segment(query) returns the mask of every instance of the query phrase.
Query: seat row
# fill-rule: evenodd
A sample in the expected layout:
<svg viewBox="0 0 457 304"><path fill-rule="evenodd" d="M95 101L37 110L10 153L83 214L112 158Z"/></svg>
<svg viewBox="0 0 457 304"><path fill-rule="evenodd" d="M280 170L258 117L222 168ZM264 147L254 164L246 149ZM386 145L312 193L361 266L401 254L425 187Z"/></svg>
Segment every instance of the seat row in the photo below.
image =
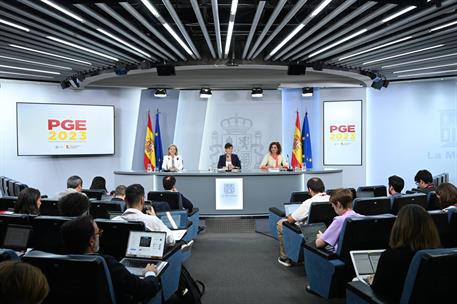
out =
<svg viewBox="0 0 457 304"><path fill-rule="evenodd" d="M20 192L24 189L28 187L27 185L4 176L0 176L0 191L3 197L4 196L18 196Z"/></svg>

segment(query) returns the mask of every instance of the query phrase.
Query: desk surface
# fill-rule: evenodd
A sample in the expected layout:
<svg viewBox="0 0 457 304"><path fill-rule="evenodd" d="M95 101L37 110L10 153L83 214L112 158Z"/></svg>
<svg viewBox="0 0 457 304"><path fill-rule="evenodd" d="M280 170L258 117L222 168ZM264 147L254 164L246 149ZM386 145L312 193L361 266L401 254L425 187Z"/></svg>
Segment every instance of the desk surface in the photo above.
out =
<svg viewBox="0 0 457 304"><path fill-rule="evenodd" d="M224 170L211 171L207 170L186 170L175 172L165 172L161 171L153 172L147 172L143 170L136 170L114 171L114 174L123 175L154 175L161 176L170 175L193 176L218 176L225 175L230 176L234 175L251 176L279 175L298 175L302 174L313 175L318 174L341 173L342 169L323 168L321 169L315 169L303 171L284 171L272 172L265 170L246 170L227 172Z"/></svg>

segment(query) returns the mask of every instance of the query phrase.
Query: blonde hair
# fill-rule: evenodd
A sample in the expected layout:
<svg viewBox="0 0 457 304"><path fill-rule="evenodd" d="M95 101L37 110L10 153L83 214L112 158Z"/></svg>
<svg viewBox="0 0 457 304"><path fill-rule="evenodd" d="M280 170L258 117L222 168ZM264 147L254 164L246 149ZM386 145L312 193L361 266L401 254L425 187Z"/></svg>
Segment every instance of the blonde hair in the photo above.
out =
<svg viewBox="0 0 457 304"><path fill-rule="evenodd" d="M172 145L169 145L167 150L167 154L170 155L169 151L171 147L175 147L176 151L176 155L178 155L178 149L176 145L174 144L170 144Z"/></svg>

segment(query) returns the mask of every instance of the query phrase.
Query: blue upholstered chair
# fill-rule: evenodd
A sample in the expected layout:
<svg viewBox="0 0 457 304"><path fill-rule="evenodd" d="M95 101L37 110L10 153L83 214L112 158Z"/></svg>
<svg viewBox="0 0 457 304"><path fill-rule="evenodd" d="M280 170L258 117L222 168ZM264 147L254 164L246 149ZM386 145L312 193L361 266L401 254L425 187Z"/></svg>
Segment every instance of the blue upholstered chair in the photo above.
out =
<svg viewBox="0 0 457 304"><path fill-rule="evenodd" d="M312 197L310 195L308 192L309 191L296 191L291 193L290 202L296 202L300 203Z"/></svg>
<svg viewBox="0 0 457 304"><path fill-rule="evenodd" d="M452 303L452 292L457 283L457 248L450 248L448 249L433 249L421 250L416 253L410 265L403 288L402 294L400 300L400 304L419 303ZM361 282L352 282L347 285L346 296L346 303L351 304L378 303L387 303L382 298L375 294L369 286Z"/></svg>
<svg viewBox="0 0 457 304"><path fill-rule="evenodd" d="M0 249L0 262L2 262L11 260L15 261L20 259L19 258L15 251L14 251L10 249Z"/></svg>
<svg viewBox="0 0 457 304"><path fill-rule="evenodd" d="M387 248L391 230L396 217L392 215L378 215L380 216L360 217L352 217L345 220L339 239L337 251L335 253L322 249L315 248L314 244L305 244L304 249L304 263L310 289L314 292L325 298L329 298L343 296L346 283L351 280L355 275L349 252L352 250L359 250L382 249Z"/></svg>
<svg viewBox="0 0 457 304"><path fill-rule="evenodd" d="M367 197L382 197L387 196L387 187L384 185L376 185L372 186L362 186L357 188L357 196L358 198Z"/></svg>
<svg viewBox="0 0 457 304"><path fill-rule="evenodd" d="M14 206L18 198L19 197L13 196L2 196L4 197L0 197L0 210L13 210L14 208Z"/></svg>
<svg viewBox="0 0 457 304"><path fill-rule="evenodd" d="M188 227L188 214L187 210L172 210L174 211L156 213L156 214L169 229L187 229ZM170 221L169 216L171 217L174 223L174 224ZM176 226L173 225L175 224Z"/></svg>
<svg viewBox="0 0 457 304"><path fill-rule="evenodd" d="M200 222L199 217L200 216L199 209L197 208L193 208L192 212L188 214L188 220L192 222L192 224L190 228L188 230L187 234L189 234L190 238L195 240L198 234L198 230Z"/></svg>
<svg viewBox="0 0 457 304"><path fill-rule="evenodd" d="M32 237L31 244L34 249L52 253L60 254L65 253L65 250L60 230L61 226L66 222L72 219L72 217L54 216L36 216L32 221L33 232Z"/></svg>
<svg viewBox="0 0 457 304"><path fill-rule="evenodd" d="M58 202L57 200L49 199L42 199L41 202L40 211L40 215L45 216L59 216L60 214L60 212L58 208Z"/></svg>
<svg viewBox="0 0 457 304"><path fill-rule="evenodd" d="M120 202L112 201L91 201L89 209L90 214L95 220L95 218L99 218L110 219L110 212L122 212L122 206Z"/></svg>
<svg viewBox="0 0 457 304"><path fill-rule="evenodd" d="M160 279L162 287L162 297L164 301L168 300L178 289L179 283L179 279L181 271L183 260L183 253L181 249L181 245L182 244L178 243L173 246L168 248L164 255L162 260L166 261L168 262L168 266L161 275Z"/></svg>
<svg viewBox="0 0 457 304"><path fill-rule="evenodd" d="M357 198L353 200L353 210L359 214L368 215L375 215L386 214L391 213L391 199L388 197L373 197L371 198Z"/></svg>
<svg viewBox="0 0 457 304"><path fill-rule="evenodd" d="M428 212L431 216L437 228L440 238L443 247L448 248L456 246L455 241L455 232L451 230L451 226L449 222L449 217L447 212L440 210L433 210Z"/></svg>
<svg viewBox="0 0 457 304"><path fill-rule="evenodd" d="M271 207L273 208L269 208L269 214L268 218L270 230L273 237L273 238L278 239L277 230L276 226L278 221L286 216L284 210L281 210L275 207Z"/></svg>
<svg viewBox="0 0 457 304"><path fill-rule="evenodd" d="M403 207L409 204L417 204L421 206L425 209L426 209L427 211L428 207L427 195L422 193L418 193L414 194L409 194L398 196L393 197L392 200L392 213L396 215L402 207Z"/></svg>
<svg viewBox="0 0 457 304"><path fill-rule="evenodd" d="M1 214L0 217L0 221L2 221L8 224L31 226L33 219L37 216L33 215L23 214L18 214L12 213L14 214Z"/></svg>

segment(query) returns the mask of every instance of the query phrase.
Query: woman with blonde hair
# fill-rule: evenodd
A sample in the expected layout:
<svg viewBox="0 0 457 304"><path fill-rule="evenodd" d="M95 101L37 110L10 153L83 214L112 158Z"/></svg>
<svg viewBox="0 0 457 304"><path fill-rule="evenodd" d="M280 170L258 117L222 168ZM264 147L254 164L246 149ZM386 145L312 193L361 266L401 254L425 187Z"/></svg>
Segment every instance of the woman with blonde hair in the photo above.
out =
<svg viewBox="0 0 457 304"><path fill-rule="evenodd" d="M178 153L178 149L176 145L175 144L171 144L170 146L169 144L167 155L165 155L163 161L162 166L162 170L167 171L179 171L183 170L183 163L182 158Z"/></svg>

